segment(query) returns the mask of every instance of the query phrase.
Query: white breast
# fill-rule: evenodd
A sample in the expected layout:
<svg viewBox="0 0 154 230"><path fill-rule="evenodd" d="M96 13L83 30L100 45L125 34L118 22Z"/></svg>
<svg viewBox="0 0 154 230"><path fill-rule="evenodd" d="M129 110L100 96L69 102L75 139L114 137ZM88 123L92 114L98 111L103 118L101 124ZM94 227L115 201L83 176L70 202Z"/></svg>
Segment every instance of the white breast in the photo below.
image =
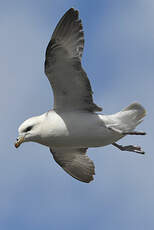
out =
<svg viewBox="0 0 154 230"><path fill-rule="evenodd" d="M103 115L99 115L91 113L85 112L56 113L55 111L51 111L47 113L41 128L41 139L38 143L51 147L91 147L104 146L112 143L120 138L120 136L118 136L107 128L106 128L105 124L103 120Z"/></svg>

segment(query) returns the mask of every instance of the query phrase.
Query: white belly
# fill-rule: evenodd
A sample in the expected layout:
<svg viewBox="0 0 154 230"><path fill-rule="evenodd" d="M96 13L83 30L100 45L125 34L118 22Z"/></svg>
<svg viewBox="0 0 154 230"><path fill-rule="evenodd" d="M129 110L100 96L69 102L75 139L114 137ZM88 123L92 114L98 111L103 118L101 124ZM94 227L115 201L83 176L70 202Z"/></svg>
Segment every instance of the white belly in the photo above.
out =
<svg viewBox="0 0 154 230"><path fill-rule="evenodd" d="M81 112L61 113L59 114L51 110L46 116L46 122L44 122L44 126L42 128L42 134L41 139L38 143L51 147L78 147L76 148L85 147L94 147L103 146L111 144L121 138L121 136L116 134L112 131L106 128L105 124L103 120L103 115L94 114L86 112Z"/></svg>

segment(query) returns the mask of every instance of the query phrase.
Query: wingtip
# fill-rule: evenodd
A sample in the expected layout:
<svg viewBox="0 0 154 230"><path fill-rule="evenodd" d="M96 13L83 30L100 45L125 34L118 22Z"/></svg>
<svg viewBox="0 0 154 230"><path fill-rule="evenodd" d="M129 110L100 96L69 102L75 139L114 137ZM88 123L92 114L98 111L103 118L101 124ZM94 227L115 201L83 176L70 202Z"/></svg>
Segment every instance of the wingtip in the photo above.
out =
<svg viewBox="0 0 154 230"><path fill-rule="evenodd" d="M72 14L73 16L78 18L79 14L79 11L77 10L73 7L71 7L67 12L66 10L66 14Z"/></svg>
<svg viewBox="0 0 154 230"><path fill-rule="evenodd" d="M88 184L92 182L93 180L94 182L94 176L93 175L88 179L90 180L81 180L77 179L80 181L84 183L87 183Z"/></svg>

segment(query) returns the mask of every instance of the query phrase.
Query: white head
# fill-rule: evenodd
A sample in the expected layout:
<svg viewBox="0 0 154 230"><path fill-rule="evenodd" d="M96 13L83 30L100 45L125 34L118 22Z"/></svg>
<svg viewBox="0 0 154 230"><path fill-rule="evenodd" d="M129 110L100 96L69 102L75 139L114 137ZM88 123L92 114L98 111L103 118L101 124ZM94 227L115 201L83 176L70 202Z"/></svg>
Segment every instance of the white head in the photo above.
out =
<svg viewBox="0 0 154 230"><path fill-rule="evenodd" d="M43 117L39 116L36 116L38 117L33 117L26 120L20 125L18 131L19 135L15 144L15 147L18 148L23 142L27 142L32 141L37 142L40 138L40 125L42 120L41 118Z"/></svg>

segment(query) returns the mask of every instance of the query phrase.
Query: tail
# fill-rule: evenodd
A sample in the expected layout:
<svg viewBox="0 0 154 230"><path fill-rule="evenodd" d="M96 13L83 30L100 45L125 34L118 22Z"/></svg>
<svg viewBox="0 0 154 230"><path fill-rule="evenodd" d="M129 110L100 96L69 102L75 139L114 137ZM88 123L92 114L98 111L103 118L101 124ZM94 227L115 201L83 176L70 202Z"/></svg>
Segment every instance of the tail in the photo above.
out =
<svg viewBox="0 0 154 230"><path fill-rule="evenodd" d="M116 114L116 116L119 122L118 128L123 131L128 132L129 132L135 129L137 125L141 123L143 121L143 117L146 115L146 111L143 106L138 103L133 103Z"/></svg>

